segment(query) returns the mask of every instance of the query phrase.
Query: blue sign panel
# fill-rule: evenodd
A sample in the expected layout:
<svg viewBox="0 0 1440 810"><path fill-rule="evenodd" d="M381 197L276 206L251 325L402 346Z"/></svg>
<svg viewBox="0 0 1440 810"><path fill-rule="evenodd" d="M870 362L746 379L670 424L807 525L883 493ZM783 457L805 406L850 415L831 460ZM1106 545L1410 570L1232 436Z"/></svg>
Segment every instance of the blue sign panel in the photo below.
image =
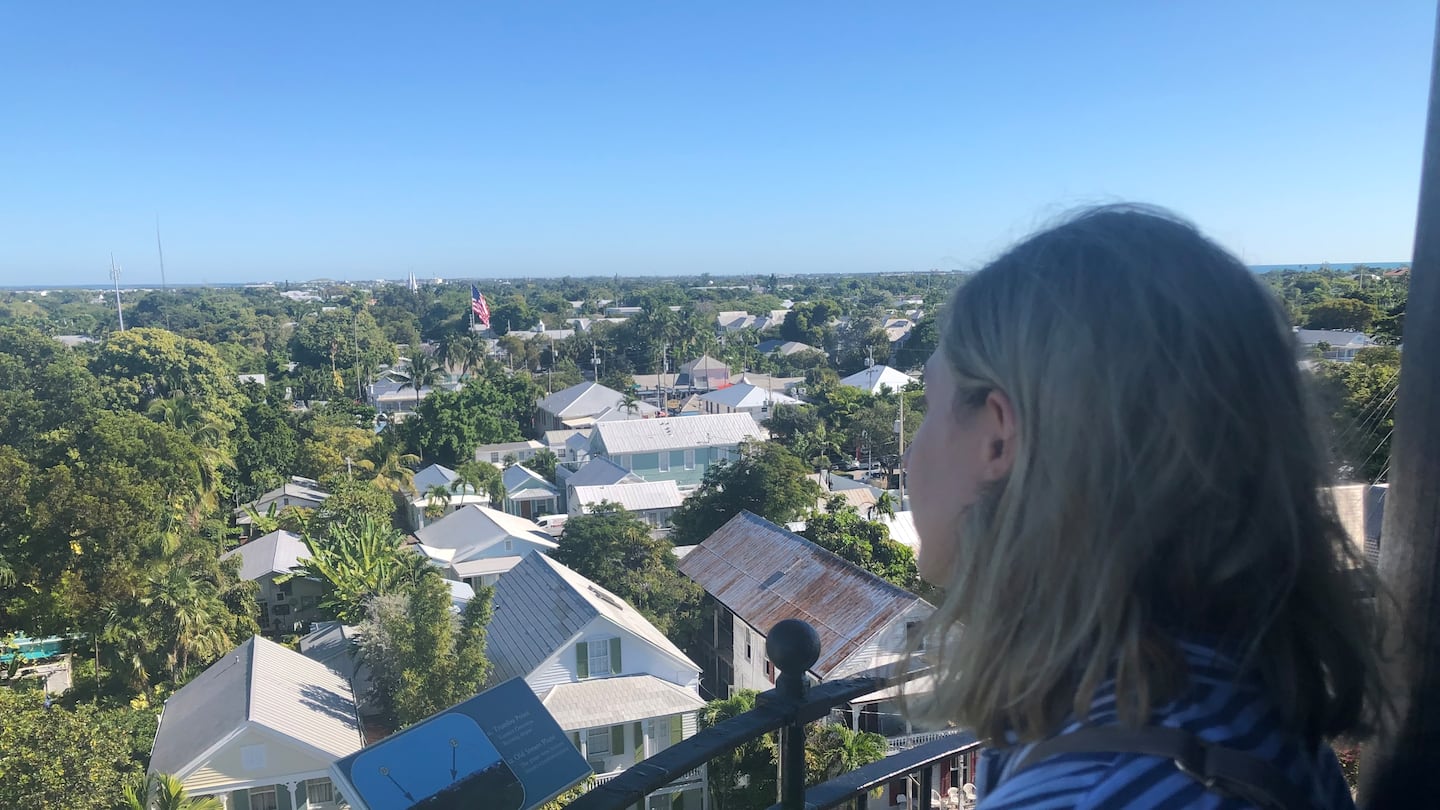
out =
<svg viewBox="0 0 1440 810"><path fill-rule="evenodd" d="M354 810L452 810L483 808L498 810L528 810L540 806L587 777L592 770L522 678L515 678L332 764L332 777Z"/></svg>

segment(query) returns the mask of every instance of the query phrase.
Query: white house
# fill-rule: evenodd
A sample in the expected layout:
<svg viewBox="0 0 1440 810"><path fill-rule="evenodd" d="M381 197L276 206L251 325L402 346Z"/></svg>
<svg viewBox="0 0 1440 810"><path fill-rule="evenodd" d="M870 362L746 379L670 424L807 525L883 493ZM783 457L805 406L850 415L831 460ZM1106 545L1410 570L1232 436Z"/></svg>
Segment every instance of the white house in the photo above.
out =
<svg viewBox="0 0 1440 810"><path fill-rule="evenodd" d="M638 401L632 403L634 409L625 407L626 395L595 382L583 382L542 398L537 404L535 419L537 429L542 431L585 428L591 426L599 415L614 411L620 413L623 418L648 418L658 415L659 409L652 405Z"/></svg>
<svg viewBox="0 0 1440 810"><path fill-rule="evenodd" d="M776 405L800 405L801 401L784 393L765 389L749 383L741 383L699 395L705 414L749 413L758 421L767 421Z"/></svg>
<svg viewBox="0 0 1440 810"><path fill-rule="evenodd" d="M767 434L749 413L688 416L597 424L591 438L591 458L604 457L648 481L673 480L684 490L699 487L709 466L717 462L738 458L740 446L746 442L763 440Z"/></svg>
<svg viewBox="0 0 1440 810"><path fill-rule="evenodd" d="M648 524L654 529L670 529L672 513L682 504L684 497L673 481L636 481L608 485L576 486L571 488L571 496L568 503L568 514L575 515L591 513L597 505L607 502L617 504Z"/></svg>
<svg viewBox="0 0 1440 810"><path fill-rule="evenodd" d="M1295 328L1296 339L1303 352L1308 353L1319 348L1323 359L1347 362L1353 360L1356 354L1362 349L1378 345L1373 339L1363 333L1354 331L1305 329Z"/></svg>
<svg viewBox="0 0 1440 810"><path fill-rule="evenodd" d="M697 714L705 706L698 693L701 669L647 620L617 596L546 556L532 553L496 584L493 619L488 630L488 654L493 664L495 683L519 676L526 681L602 780L695 734ZM647 808L705 807L703 767L649 797Z"/></svg>
<svg viewBox="0 0 1440 810"><path fill-rule="evenodd" d="M284 530L277 530L221 555L222 560L238 557L240 561L239 575L244 580L257 582L260 588L257 600L260 607L260 626L267 632L280 633L292 630L298 625L306 624L313 619L324 587L317 581L299 576L282 583L275 582L278 577L292 572L302 558L309 558L312 553L300 537Z"/></svg>
<svg viewBox="0 0 1440 810"><path fill-rule="evenodd" d="M466 583L475 588L491 585L533 551L545 553L558 547L553 538L540 527L529 520L485 507L469 504L414 533L420 549L452 579Z"/></svg>
<svg viewBox="0 0 1440 810"><path fill-rule="evenodd" d="M885 365L875 365L841 379L841 384L861 389L877 395L884 387L897 392L918 380L892 367Z"/></svg>
<svg viewBox="0 0 1440 810"><path fill-rule="evenodd" d="M777 675L764 650L765 635L780 620L794 618L809 622L820 635L821 656L809 673L818 680L827 681L902 662L908 645L933 609L929 603L789 531L748 512L742 512L681 558L678 568L706 590L705 613L708 624L702 639L705 694L722 698L739 689L770 689ZM880 720L899 709L873 706L861 712L875 717L861 726L868 730L903 734L905 728L889 728Z"/></svg>
<svg viewBox="0 0 1440 810"><path fill-rule="evenodd" d="M329 764L360 749L364 744L351 686L345 678L323 664L258 636L237 647L171 696L164 704L152 749L149 772L174 774L192 796L217 796L231 810L338 810L340 797L328 778Z"/></svg>
<svg viewBox="0 0 1440 810"><path fill-rule="evenodd" d="M507 458L513 458L514 463L519 463L532 459L540 450L545 449L545 445L534 440L490 444L477 446L475 454L475 460L489 463L499 466L505 463Z"/></svg>

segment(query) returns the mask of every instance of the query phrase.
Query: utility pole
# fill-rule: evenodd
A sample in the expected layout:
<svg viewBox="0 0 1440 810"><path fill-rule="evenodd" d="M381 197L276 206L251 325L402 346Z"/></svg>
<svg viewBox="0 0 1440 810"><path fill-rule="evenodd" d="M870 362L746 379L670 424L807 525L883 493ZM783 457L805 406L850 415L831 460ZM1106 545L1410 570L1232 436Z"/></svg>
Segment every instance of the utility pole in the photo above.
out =
<svg viewBox="0 0 1440 810"><path fill-rule="evenodd" d="M1420 797L1440 795L1440 769L1435 768L1435 756L1440 750L1440 604L1440 469L1440 316L1440 31L1438 27L1432 69L1412 269L1396 415L1397 433L1392 448L1390 487L1386 500L1379 569L1386 593L1379 598L1387 637L1385 647L1386 690L1393 699L1393 714L1382 719L1376 740L1368 749L1362 773L1366 807L1409 806Z"/></svg>
<svg viewBox="0 0 1440 810"><path fill-rule="evenodd" d="M119 331L123 332L125 328L123 318L123 310L121 306L121 295L119 285L121 270L116 264L112 252L110 275L114 284L114 288L119 326Z"/></svg>
<svg viewBox="0 0 1440 810"><path fill-rule="evenodd" d="M597 346L592 337L592 380L598 383L598 371L600 364L600 359L598 355L598 351Z"/></svg>

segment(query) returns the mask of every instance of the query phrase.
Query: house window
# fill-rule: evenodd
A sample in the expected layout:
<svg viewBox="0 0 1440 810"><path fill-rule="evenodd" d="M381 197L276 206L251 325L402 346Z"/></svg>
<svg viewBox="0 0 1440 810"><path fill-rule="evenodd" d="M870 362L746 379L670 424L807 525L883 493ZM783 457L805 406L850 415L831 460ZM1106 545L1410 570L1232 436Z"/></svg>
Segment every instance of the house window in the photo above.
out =
<svg viewBox="0 0 1440 810"><path fill-rule="evenodd" d="M667 450L662 450L659 454L659 463L658 470L661 472L668 472L670 469L670 452Z"/></svg>
<svg viewBox="0 0 1440 810"><path fill-rule="evenodd" d="M621 640L617 637L576 643L576 673L578 678L583 679L618 674L622 672L621 649Z"/></svg>
<svg viewBox="0 0 1440 810"><path fill-rule="evenodd" d="M252 788L249 792L249 805L251 810L279 810L278 798L276 788L273 786L264 788Z"/></svg>
<svg viewBox="0 0 1440 810"><path fill-rule="evenodd" d="M751 631L748 627L745 630L745 656L746 660L752 660L752 648L751 644L752 640Z"/></svg>
<svg viewBox="0 0 1440 810"><path fill-rule="evenodd" d="M308 780L306 784L307 803L333 803L335 799L335 792L332 782L327 778Z"/></svg>
<svg viewBox="0 0 1440 810"><path fill-rule="evenodd" d="M923 623L919 621L907 621L905 626L907 646L919 651L925 651L925 640L923 634Z"/></svg>
<svg viewBox="0 0 1440 810"><path fill-rule="evenodd" d="M610 756L611 752L611 729L607 728L591 729L587 731L587 758L593 760L597 758Z"/></svg>
<svg viewBox="0 0 1440 810"><path fill-rule="evenodd" d="M513 550L513 540L508 538L504 542L504 550L508 552Z"/></svg>
<svg viewBox="0 0 1440 810"><path fill-rule="evenodd" d="M501 460L501 454L498 452L490 452L490 462L495 464L499 464Z"/></svg>
<svg viewBox="0 0 1440 810"><path fill-rule="evenodd" d="M632 470L632 457L628 454L623 454L618 457L619 466L627 470Z"/></svg>
<svg viewBox="0 0 1440 810"><path fill-rule="evenodd" d="M684 464L686 470L695 470L695 449L686 449L684 452Z"/></svg>

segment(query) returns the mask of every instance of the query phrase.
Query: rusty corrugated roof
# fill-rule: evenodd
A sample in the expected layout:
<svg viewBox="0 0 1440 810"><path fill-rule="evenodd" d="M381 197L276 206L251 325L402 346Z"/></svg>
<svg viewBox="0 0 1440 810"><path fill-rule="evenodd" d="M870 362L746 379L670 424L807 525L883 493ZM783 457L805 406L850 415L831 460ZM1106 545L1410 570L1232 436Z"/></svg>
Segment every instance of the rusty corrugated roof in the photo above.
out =
<svg viewBox="0 0 1440 810"><path fill-rule="evenodd" d="M887 623L923 600L904 590L777 525L748 512L741 512L691 551L679 562L679 568L743 621L764 633L782 619L795 618L809 622L820 634L821 656L811 671L823 680Z"/></svg>

